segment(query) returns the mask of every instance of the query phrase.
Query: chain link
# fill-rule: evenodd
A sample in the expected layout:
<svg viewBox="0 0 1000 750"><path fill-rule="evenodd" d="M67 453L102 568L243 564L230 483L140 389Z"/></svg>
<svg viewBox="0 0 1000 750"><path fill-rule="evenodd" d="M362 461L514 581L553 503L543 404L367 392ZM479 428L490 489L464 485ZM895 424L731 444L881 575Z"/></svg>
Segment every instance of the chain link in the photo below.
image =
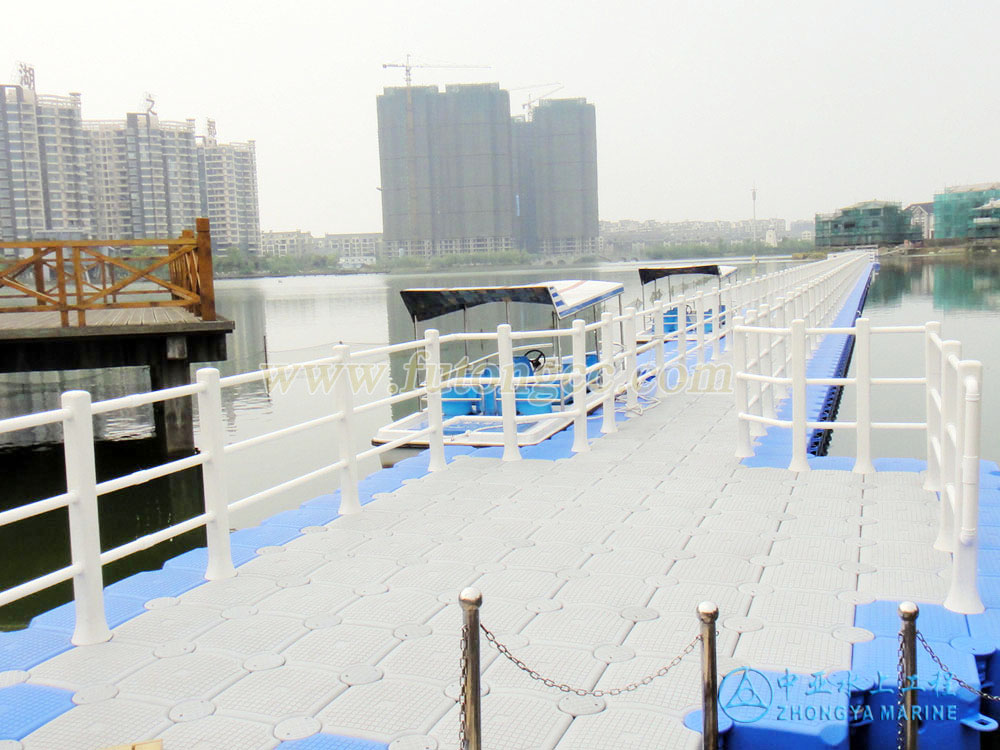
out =
<svg viewBox="0 0 1000 750"><path fill-rule="evenodd" d="M506 645L499 641L493 633L481 624L481 629L486 638L497 650L501 654L532 679L537 681L550 688L555 688L565 693L573 693L579 696L589 696L598 697L619 695L625 692L630 692L649 684L655 679L663 676L682 661L684 657L692 652L701 639L700 634L691 640L677 656L666 665L655 672L651 673L636 681L619 688L593 690L573 687L567 684L557 682L542 675L513 654Z"/></svg>
<svg viewBox="0 0 1000 750"><path fill-rule="evenodd" d="M956 676L942 661L932 649L922 634L918 631L916 634L917 639L921 644L924 649L942 672L948 675L959 686L985 700L996 702L1000 702L1000 696L996 696L985 692L974 687L967 682Z"/></svg>
<svg viewBox="0 0 1000 750"><path fill-rule="evenodd" d="M460 711L459 720L459 750L466 750L466 734L465 730L466 722L466 686L467 662L467 656L469 636L469 630L467 625L462 625L461 648L459 694Z"/></svg>

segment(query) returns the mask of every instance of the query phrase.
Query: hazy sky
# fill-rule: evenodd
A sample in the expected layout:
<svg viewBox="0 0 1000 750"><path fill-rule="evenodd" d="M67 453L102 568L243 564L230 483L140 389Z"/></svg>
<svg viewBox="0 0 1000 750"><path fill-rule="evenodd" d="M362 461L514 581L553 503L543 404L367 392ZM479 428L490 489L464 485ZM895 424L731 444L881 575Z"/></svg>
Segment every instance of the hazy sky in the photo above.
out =
<svg viewBox="0 0 1000 750"><path fill-rule="evenodd" d="M318 1L218 2L63 2L6 3L0 69L12 83L17 60L34 63L40 93L82 92L85 118L117 118L142 108L143 92L154 92L161 119L174 119L215 117L221 140L257 139L262 228L335 232L378 231L381 227L375 97L385 85L402 85L403 71L380 67L411 52L419 61L490 65L490 70L414 70L414 83L498 81L508 89L549 82L564 84L557 96L585 96L597 106L600 217L672 220L750 217L750 185L758 185L758 216L803 218L863 199L928 200L944 185L1000 180L1000 152L997 148L1000 2L895 1L601 2ZM512 109L518 114L529 91L512 91Z"/></svg>

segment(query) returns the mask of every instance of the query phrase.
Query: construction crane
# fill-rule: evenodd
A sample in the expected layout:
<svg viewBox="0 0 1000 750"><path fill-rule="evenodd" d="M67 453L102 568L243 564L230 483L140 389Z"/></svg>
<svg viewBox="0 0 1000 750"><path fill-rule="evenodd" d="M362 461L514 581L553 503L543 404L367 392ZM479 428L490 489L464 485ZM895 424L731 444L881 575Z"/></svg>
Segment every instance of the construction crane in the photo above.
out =
<svg viewBox="0 0 1000 750"><path fill-rule="evenodd" d="M510 89L510 91L529 90L543 89L547 88L548 90L538 96L528 95L527 100L522 106L524 113L525 119L529 121L532 119L532 114L539 101L548 97L564 88L561 83L556 82L554 83L538 84Z"/></svg>
<svg viewBox="0 0 1000 750"><path fill-rule="evenodd" d="M411 55L407 54L404 63L385 63L382 65L383 69L394 68L404 68L404 73L405 85L409 88L412 84L412 69L417 68L432 68L437 69L442 68L483 69L487 69L491 66L483 65L443 64L415 64L411 63Z"/></svg>
<svg viewBox="0 0 1000 750"><path fill-rule="evenodd" d="M408 199L409 226L412 240L412 233L416 225L417 207L416 186L416 144L414 114L412 92L412 69L417 68L450 68L485 69L491 66L477 65L447 64L415 64L411 62L411 56L408 52L403 63L382 63L383 69L394 68L403 68L406 91L406 123L407 145Z"/></svg>

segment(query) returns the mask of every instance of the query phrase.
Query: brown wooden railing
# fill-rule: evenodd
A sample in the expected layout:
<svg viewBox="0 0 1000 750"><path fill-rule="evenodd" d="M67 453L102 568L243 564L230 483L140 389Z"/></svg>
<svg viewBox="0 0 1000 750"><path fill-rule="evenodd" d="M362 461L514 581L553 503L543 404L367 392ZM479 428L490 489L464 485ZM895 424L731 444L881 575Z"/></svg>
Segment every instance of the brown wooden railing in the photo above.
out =
<svg viewBox="0 0 1000 750"><path fill-rule="evenodd" d="M16 258L0 258L0 313L59 312L63 328L70 326L70 312L76 312L76 326L86 326L86 312L96 310L161 307L185 308L203 320L216 320L209 219L196 219L196 232L185 230L180 237L168 239L67 241L41 240L0 243L0 249L19 249L23 256ZM109 253L110 248L165 248L165 255Z"/></svg>

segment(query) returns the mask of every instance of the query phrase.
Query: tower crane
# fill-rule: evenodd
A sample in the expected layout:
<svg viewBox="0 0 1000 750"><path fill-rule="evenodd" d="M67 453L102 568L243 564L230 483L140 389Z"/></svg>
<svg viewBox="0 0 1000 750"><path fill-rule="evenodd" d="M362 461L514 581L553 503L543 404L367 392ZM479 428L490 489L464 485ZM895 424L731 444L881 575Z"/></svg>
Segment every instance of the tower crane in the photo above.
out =
<svg viewBox="0 0 1000 750"><path fill-rule="evenodd" d="M385 63L382 65L383 69L394 68L403 68L405 83L407 88L411 87L412 83L412 69L417 68L441 68L486 69L490 67L486 65L443 64L415 64L411 63L411 55L407 54L403 63Z"/></svg>
<svg viewBox="0 0 1000 750"><path fill-rule="evenodd" d="M537 96L528 95L527 100L522 106L524 113L525 119L529 121L532 119L532 114L539 101L548 97L564 88L561 83L556 82L554 83L538 84L530 86L519 87L509 90L511 91L545 89L549 89Z"/></svg>

